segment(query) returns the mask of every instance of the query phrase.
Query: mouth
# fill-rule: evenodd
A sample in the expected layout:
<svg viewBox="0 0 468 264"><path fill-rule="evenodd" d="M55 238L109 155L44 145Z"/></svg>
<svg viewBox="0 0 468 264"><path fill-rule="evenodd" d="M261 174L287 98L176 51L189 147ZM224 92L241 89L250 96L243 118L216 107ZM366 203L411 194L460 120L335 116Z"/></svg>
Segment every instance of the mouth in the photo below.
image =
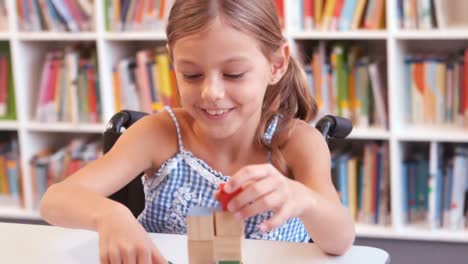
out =
<svg viewBox="0 0 468 264"><path fill-rule="evenodd" d="M218 120L226 118L235 108L201 108L202 111L208 119L214 120Z"/></svg>

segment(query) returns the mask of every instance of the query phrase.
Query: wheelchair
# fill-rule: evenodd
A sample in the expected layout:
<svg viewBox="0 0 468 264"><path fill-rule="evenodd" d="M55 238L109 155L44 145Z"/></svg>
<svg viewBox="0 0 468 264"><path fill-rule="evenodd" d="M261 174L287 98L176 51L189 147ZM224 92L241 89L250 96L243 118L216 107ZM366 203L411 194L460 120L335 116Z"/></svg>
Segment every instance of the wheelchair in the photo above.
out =
<svg viewBox="0 0 468 264"><path fill-rule="evenodd" d="M114 115L110 120L103 135L103 150L104 154L109 151L125 129L127 129L133 124L148 113L129 110L122 110ZM135 218L143 211L145 204L145 200L143 186L141 181L141 177L144 172L142 172L125 186L110 196L109 198L122 204L129 208ZM353 127L351 122L349 119L332 115L326 115L318 120L315 126L320 132L329 144L330 139L345 139L350 133Z"/></svg>

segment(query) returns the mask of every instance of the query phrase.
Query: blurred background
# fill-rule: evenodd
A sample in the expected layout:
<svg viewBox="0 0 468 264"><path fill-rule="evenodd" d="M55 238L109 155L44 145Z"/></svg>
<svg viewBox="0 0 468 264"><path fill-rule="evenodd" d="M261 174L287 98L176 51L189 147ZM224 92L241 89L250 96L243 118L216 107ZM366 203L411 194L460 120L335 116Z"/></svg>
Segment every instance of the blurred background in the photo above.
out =
<svg viewBox="0 0 468 264"><path fill-rule="evenodd" d="M389 252L394 263L466 263L468 236L468 42L468 19L464 12L468 7L468 0L274 0L285 36L293 48L293 54L301 63L309 81L311 93L319 105L319 117L330 113L352 119L354 129L348 139L331 143L333 181L343 204L349 208L357 223L357 245L368 245L383 248ZM165 48L165 25L173 0L0 0L0 221L44 224L37 212L38 203L48 186L65 178L83 166L102 155L102 135L111 116L123 109L157 112L165 105L179 106L174 72Z"/></svg>

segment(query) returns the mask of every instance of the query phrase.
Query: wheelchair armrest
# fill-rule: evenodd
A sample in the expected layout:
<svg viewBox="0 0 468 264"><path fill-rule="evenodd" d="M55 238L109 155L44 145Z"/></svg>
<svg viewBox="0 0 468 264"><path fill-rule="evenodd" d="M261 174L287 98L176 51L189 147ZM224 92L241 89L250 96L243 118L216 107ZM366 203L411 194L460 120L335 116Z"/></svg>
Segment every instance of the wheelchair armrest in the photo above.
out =
<svg viewBox="0 0 468 264"><path fill-rule="evenodd" d="M121 133L122 128L129 128L133 124L144 116L148 114L148 113L129 110L122 110L114 115L109 121L107 125L106 130L104 133L104 143L103 150L106 154L112 147L119 137Z"/></svg>
<svg viewBox="0 0 468 264"><path fill-rule="evenodd" d="M347 137L351 132L353 128L352 122L349 119L337 116L330 115L326 115L320 119L317 123L315 127L319 130L327 141L331 138L334 139L343 139Z"/></svg>
<svg viewBox="0 0 468 264"><path fill-rule="evenodd" d="M107 124L106 131L111 131L116 133L120 133L121 132L121 128L127 128L140 119L144 116L148 114L148 113L136 111L128 110L122 110L114 115Z"/></svg>

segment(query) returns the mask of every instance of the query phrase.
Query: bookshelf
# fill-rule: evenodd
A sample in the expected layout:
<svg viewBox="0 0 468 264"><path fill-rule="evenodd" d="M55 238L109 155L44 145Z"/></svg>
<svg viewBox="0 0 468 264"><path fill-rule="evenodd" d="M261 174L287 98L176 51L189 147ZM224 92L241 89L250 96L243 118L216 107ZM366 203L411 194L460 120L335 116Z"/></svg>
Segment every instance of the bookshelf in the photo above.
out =
<svg viewBox="0 0 468 264"><path fill-rule="evenodd" d="M79 33L57 32L23 32L19 31L15 0L6 0L9 13L9 31L0 32L0 42L9 42L13 68L17 117L17 121L0 121L0 133L16 133L19 139L25 208L0 206L0 218L23 219L40 219L33 207L32 188L29 161L34 154L45 146L66 142L74 136L83 134L97 136L105 130L106 122L114 113L112 82L112 66L121 59L133 54L140 49L164 45L165 35L163 30L127 32L106 32L105 27L103 1L94 1L94 13L95 31ZM434 126L410 126L406 124L400 100L404 95L402 90L404 86L403 59L407 51L418 49L433 51L447 52L454 48L468 47L468 29L416 31L400 29L397 23L397 10L396 1L386 1L386 30L320 31L304 31L295 29L293 15L295 1L285 0L286 25L284 34L294 48L298 42L307 47L318 41L333 41L338 40L362 43L380 56L386 57L385 68L388 103L388 129L355 127L349 139L360 141L383 141L389 143L391 199L392 213L390 226L381 226L357 224L357 235L361 237L456 242L468 243L468 231L432 230L425 225L406 224L403 220L401 171L406 145L416 143L425 144L468 143L468 128ZM96 48L98 60L98 73L101 84L100 95L102 99L102 122L97 124L63 123L44 124L36 122L34 118L37 93L34 88L39 81L43 57L46 51L72 43L92 43Z"/></svg>

